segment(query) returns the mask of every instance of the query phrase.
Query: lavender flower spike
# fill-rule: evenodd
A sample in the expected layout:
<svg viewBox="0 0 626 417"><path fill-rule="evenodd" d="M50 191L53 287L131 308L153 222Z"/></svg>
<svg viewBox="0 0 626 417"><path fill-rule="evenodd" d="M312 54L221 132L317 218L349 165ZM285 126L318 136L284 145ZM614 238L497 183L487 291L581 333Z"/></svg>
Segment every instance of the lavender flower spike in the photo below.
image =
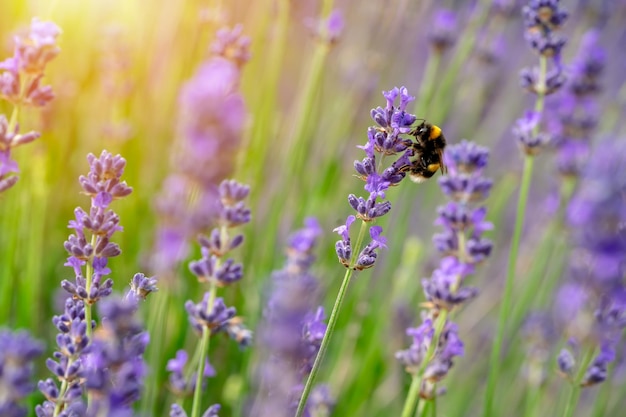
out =
<svg viewBox="0 0 626 417"><path fill-rule="evenodd" d="M0 415L4 417L26 417L27 409L19 404L21 400L32 392L35 387L31 380L33 375L33 361L43 353L43 345L34 339L25 331L14 332L0 328Z"/></svg>
<svg viewBox="0 0 626 417"><path fill-rule="evenodd" d="M431 399L443 393L445 388L435 386L449 373L454 357L464 355L464 345L458 335L458 326L447 319L449 313L478 295L478 288L464 286L466 280L475 272L476 266L487 258L491 251L491 242L483 237L484 232L492 228L491 223L485 221L486 209L482 204L491 187L491 180L483 178L483 173L488 161L488 149L464 140L458 144L449 147L444 156L444 161L448 167L448 173L439 180L442 191L452 200L438 208L438 217L434 223L443 227L444 231L434 236L433 240L437 249L444 255L439 266L430 277L421 280L426 302L421 305L428 309L421 313L422 323L419 327L407 329L407 335L414 339L409 349L397 352L396 357L412 377L412 387L405 403L403 416L411 415L418 399L416 395L424 399Z"/></svg>
<svg viewBox="0 0 626 417"><path fill-rule="evenodd" d="M136 303L131 300L124 300L120 298L112 298L101 302L99 312L102 320L102 331L95 336L85 360L83 377L85 378L84 386L91 399L87 413L87 417L96 417L102 415L124 415L132 411L132 404L139 399L146 369L142 356L149 341L149 335L143 331L142 325L133 317L136 310Z"/></svg>
<svg viewBox="0 0 626 417"><path fill-rule="evenodd" d="M263 362L260 367L256 399L248 415L253 416L261 416L292 417L302 391L302 383L311 370L326 330L324 311L322 307L316 307L319 296L319 287L316 277L309 271L315 259L314 252L321 230L316 220L311 217L305 221L305 227L293 233L289 240L287 251L287 257L284 268L272 274L271 296L264 311L264 316L258 331L258 340L263 352ZM328 393L321 395L323 388L317 386L304 412L310 412L316 407L321 407L323 402L326 407L331 407L332 399ZM315 392L319 392L319 401L314 404Z"/></svg>
<svg viewBox="0 0 626 417"><path fill-rule="evenodd" d="M626 204L623 198L626 182L622 174L626 168L626 148L622 139L609 140L597 147L586 166L581 183L568 208L568 220L572 230L576 250L567 275L568 280L557 293L555 304L555 315L565 334L571 342L573 348L561 353L558 363L560 370L568 377L573 367L584 371L582 379L574 382L583 386L590 386L604 381L607 376L607 365L614 361L623 330L626 326L626 287L623 280L623 267L626 262L626 230L623 226L626 222ZM600 352L586 364L578 352Z"/></svg>

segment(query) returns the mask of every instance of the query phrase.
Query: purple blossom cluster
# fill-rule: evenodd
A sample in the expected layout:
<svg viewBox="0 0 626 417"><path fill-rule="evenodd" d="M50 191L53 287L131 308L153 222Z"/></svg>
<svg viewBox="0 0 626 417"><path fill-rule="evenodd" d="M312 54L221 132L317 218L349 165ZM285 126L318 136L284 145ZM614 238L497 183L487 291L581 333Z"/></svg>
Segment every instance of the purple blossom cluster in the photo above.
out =
<svg viewBox="0 0 626 417"><path fill-rule="evenodd" d="M430 32L428 36L428 39L434 51L438 53L442 53L450 49L455 44L458 32L458 18L456 13L449 9L438 9L434 14L432 19Z"/></svg>
<svg viewBox="0 0 626 417"><path fill-rule="evenodd" d="M121 251L118 245L110 240L115 233L123 230L119 223L119 217L109 206L115 200L128 196L133 190L121 179L127 162L119 155L114 156L107 151L103 151L99 158L90 153L87 158L90 166L90 171L87 176L80 175L79 181L84 193L92 198L89 213L79 207L74 210L75 220L70 221L68 227L74 230L63 245L70 256L65 265L73 268L75 275L75 281L63 280L61 285L75 300L81 300L87 307L95 304L98 300L111 294L113 282L110 278L106 278L112 271L107 267L108 259L120 255ZM83 275L83 266L87 272Z"/></svg>
<svg viewBox="0 0 626 417"><path fill-rule="evenodd" d="M90 153L87 158L91 169L87 176L80 176L79 181L84 193L92 198L89 213L80 208L75 209L75 219L69 222L69 228L74 230L64 245L69 256L65 265L74 269L75 281L63 280L60 285L68 293L63 314L53 317L53 323L59 332L56 338L58 349L45 363L61 385L50 378L39 382L39 389L47 400L36 408L37 417L84 415L101 415L116 407L126 407L137 397L143 373L134 362L147 343L145 336L133 342L138 346L128 355L122 358L122 347L118 346L109 349L106 341L99 340L103 333L94 338L92 334L97 324L91 317L91 306L112 294L113 281L107 276L112 272L107 266L109 258L117 256L121 253L119 246L110 239L123 228L119 225L119 217L109 206L114 200L126 197L133 191L121 178L127 162L120 156L103 151L99 158ZM156 280L139 273L133 277L125 302L110 301L100 308L104 334L108 330L111 338L118 329L113 327L116 323L121 326L133 323L129 318L136 309L138 300L144 300L149 293L156 291ZM107 402L105 393L120 396L111 403L91 403L88 409L82 399L84 389L98 391L98 398ZM117 375L97 376L106 370L104 365L107 360L117 361L109 364L119 372L125 363L132 368L126 375L119 375L121 385L110 385ZM117 332L120 341L129 335Z"/></svg>
<svg viewBox="0 0 626 417"><path fill-rule="evenodd" d="M37 107L43 107L55 97L51 86L41 84L47 64L57 56L60 50L56 43L56 39L61 31L54 23L41 21L34 17L28 32L14 37L14 55L0 62L0 98L10 103L13 107L13 113L9 121L5 115L0 115L0 193L12 187L18 180L18 165L11 157L12 149L33 141L39 137L39 133L32 131L20 135L18 120L19 109L26 106Z"/></svg>
<svg viewBox="0 0 626 417"><path fill-rule="evenodd" d="M340 38L344 30L345 22L343 12L339 9L334 9L325 19L317 19L309 18L305 20L305 25L308 26L311 31L316 38L331 45L336 43Z"/></svg>
<svg viewBox="0 0 626 417"><path fill-rule="evenodd" d="M254 416L279 416L291 417L295 412L303 387L303 382L310 372L326 331L326 326L323 306L316 306L319 298L319 286L316 278L310 270L315 258L313 252L321 232L320 226L314 218L310 218L305 221L305 227L293 233L289 240L287 251L287 258L284 268L273 273L270 297L264 312L264 317L258 331L258 341L265 353L265 358L259 369L257 395L249 415ZM314 389L307 403L304 415L322 416L321 410L331 410L333 401L325 385L317 385Z"/></svg>
<svg viewBox="0 0 626 417"><path fill-rule="evenodd" d="M614 360L616 348L626 324L626 287L623 279L626 262L626 204L623 197L626 186L623 173L626 168L626 148L622 139L607 141L598 146L586 166L580 187L568 207L568 219L573 231L575 249L570 265L567 282L558 291L555 306L556 315L568 338L568 348L562 349L558 362L559 368L566 376L571 377L577 365L583 366L580 360L580 350L595 349L594 359L588 367L581 383L584 387L605 381L607 365Z"/></svg>
<svg viewBox="0 0 626 417"><path fill-rule="evenodd" d="M32 381L34 366L33 361L43 353L43 345L32 337L25 331L18 331L14 332L6 329L0 329L0 415L4 417L26 417L28 413L26 407L20 405L20 401L33 392L35 386Z"/></svg>
<svg viewBox="0 0 626 417"><path fill-rule="evenodd" d="M525 37L529 45L540 57L540 66L536 67L523 69L520 74L522 87L540 97L543 104L543 97L552 94L561 89L565 81L564 69L561 60L561 51L566 42L565 38L558 34L558 30L566 21L568 14L560 8L559 0L530 0L522 10L525 28ZM522 151L527 155L536 155L549 141L549 136L544 133L539 133L539 126L542 120L542 108L536 108L532 111L527 111L523 117L518 120L513 129L514 134Z"/></svg>
<svg viewBox="0 0 626 417"><path fill-rule="evenodd" d="M156 202L156 207L160 220L152 264L155 270L166 277L174 275L174 268L188 256L190 242L200 233L204 233L212 226L219 211L219 206L214 203L218 198L218 185L233 171L238 148L242 140L246 120L248 116L244 100L239 88L242 67L249 58L249 39L242 35L241 27L237 26L233 29L221 29L211 48L212 56L200 66L193 77L182 87L179 97L178 138L172 150L171 174L166 178Z"/></svg>
<svg viewBox="0 0 626 417"><path fill-rule="evenodd" d="M557 150L557 166L560 173L566 176L576 177L580 175L590 151L590 141L599 121L600 109L597 100L598 96L602 89L601 80L606 62L606 52L600 44L600 34L598 30L589 30L582 38L577 55L568 68L568 79L563 92L558 97L554 107L556 113L550 128L553 143Z"/></svg>
<svg viewBox="0 0 626 417"><path fill-rule="evenodd" d="M251 212L244 202L250 191L249 187L232 180L225 180L219 185L214 220L214 227L208 235L200 235L199 240L202 255L201 259L189 262L189 269L197 278L200 283L208 284L209 288L199 303L188 300L185 306L191 326L202 339L201 347L213 336L223 331L242 348L248 347L252 342L252 332L245 327L241 318L236 315L236 308L227 306L223 298L215 296L217 288L232 285L243 278L243 266L232 259L227 257L231 251L239 247L243 242L244 238L242 234L231 235L232 229L250 222ZM175 359L168 361L167 370L171 372L169 379L172 390L178 395L182 396L204 388L204 379L215 375L215 371L206 358L206 351L200 360L201 364L190 364L189 366L197 366L198 372L184 372L187 361L187 353L183 350L179 350ZM184 410L175 403L171 408L171 415L184 415ZM220 406L214 405L204 413L216 413ZM203 377L198 379L199 373ZM195 396L194 401L199 397Z"/></svg>
<svg viewBox="0 0 626 417"><path fill-rule="evenodd" d="M379 226L370 226L369 231L371 241L357 254L353 254L352 243L350 237L350 227L357 218L368 224L391 211L391 203L387 200L385 192L390 186L398 185L406 175L403 168L411 164L409 157L414 155L409 140L404 136L410 132L417 118L406 110L409 103L414 100L405 87L396 88L382 93L387 101L386 108L378 107L371 110L371 116L378 126L368 127L368 142L359 148L364 150L366 155L363 160L354 162L357 177L365 181L365 189L369 194L367 198L350 194L347 199L351 207L356 211L356 215L349 215L345 224L334 229L342 238L336 242L336 253L340 262L346 267L361 270L372 267L376 261L378 249L386 247L386 238L381 235L383 229ZM382 170L382 163L386 157L397 155L399 153L403 154L386 168ZM400 102L396 105L398 98Z"/></svg>
<svg viewBox="0 0 626 417"><path fill-rule="evenodd" d="M450 200L446 205L440 206L435 224L443 227L443 231L432 238L436 248L443 256L439 266L430 277L422 280L422 285L427 302L423 305L429 309L422 312L422 323L419 327L407 329L407 335L414 339L409 349L397 353L396 357L405 367L408 372L415 375L422 371L422 378L421 398L432 398L442 392L434 385L444 378L453 364L453 357L464 354L463 344L458 335L457 325L447 319L448 314L478 295L478 288L464 286L465 279L475 272L475 268L491 254L492 242L484 237L484 232L491 229L493 225L485 220L486 210L482 203L489 193L493 182L482 175L488 161L488 149L464 140L457 144L448 147L444 155L444 160L449 172L439 180L440 188ZM441 328L439 338L435 340L435 324L442 312L446 312L446 321Z"/></svg>
<svg viewBox="0 0 626 417"><path fill-rule="evenodd" d="M143 356L149 341L149 334L143 330L142 324L134 316L138 306L134 300L113 297L102 302L99 306L99 313L102 318L102 325L100 331L96 333L89 347L88 354L85 358L83 377L85 381L84 386L90 401L86 417L96 417L104 415L126 417L133 417L132 405L139 399L143 385L143 379L147 371Z"/></svg>

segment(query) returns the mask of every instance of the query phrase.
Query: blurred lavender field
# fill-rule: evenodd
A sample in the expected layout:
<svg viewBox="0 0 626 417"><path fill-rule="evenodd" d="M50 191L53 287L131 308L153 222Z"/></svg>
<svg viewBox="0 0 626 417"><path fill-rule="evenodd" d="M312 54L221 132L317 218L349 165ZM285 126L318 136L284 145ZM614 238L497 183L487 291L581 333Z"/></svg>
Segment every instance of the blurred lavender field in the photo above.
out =
<svg viewBox="0 0 626 417"><path fill-rule="evenodd" d="M0 416L418 416L621 416L626 405L626 197L626 58L626 2L615 0L553 0L331 1L248 0L137 1L20 0L0 2ZM422 125L425 141L439 139L439 127L447 143L442 161L415 146ZM407 180L417 165L434 176L419 184Z"/></svg>

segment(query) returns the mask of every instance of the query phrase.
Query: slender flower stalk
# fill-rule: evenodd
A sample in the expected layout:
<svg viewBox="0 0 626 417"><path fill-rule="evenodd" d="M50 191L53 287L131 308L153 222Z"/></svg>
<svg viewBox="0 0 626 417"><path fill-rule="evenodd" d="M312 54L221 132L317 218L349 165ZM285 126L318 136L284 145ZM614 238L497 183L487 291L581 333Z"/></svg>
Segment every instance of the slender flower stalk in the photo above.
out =
<svg viewBox="0 0 626 417"><path fill-rule="evenodd" d="M315 218L310 218L305 221L305 227L293 233L286 251L287 259L284 268L272 274L271 294L264 311L264 318L259 327L257 339L264 352L263 361L258 372L259 378L256 398L248 415L263 417L292 417L296 408L303 388L302 383L311 370L326 329L324 309L317 305L320 293L317 280L310 270L315 260L314 250L321 230ZM332 401L326 386L318 385L313 389L313 393L305 408L305 415L328 416L332 407Z"/></svg>
<svg viewBox="0 0 626 417"><path fill-rule="evenodd" d="M190 417L200 417L202 406L203 379L214 374L208 362L208 355L211 337L224 331L242 347L250 346L253 334L243 326L241 319L237 317L235 308L226 306L223 298L217 296L217 287L225 287L239 281L243 276L243 266L226 256L233 250L239 247L244 241L242 234L231 235L231 229L250 222L251 215L243 200L249 195L249 188L232 180L224 180L219 187L219 196L215 226L208 236L202 235L199 239L203 257L199 260L190 262L189 267L200 283L208 285L208 289L205 293L201 302L186 301L185 305L192 328L200 336L199 352L196 363L189 366L196 366L196 371L187 378L183 369L187 361L187 354L179 350L176 359L168 362L168 370L174 373L170 376L170 381L174 381L173 388L177 393L182 394L186 391L193 391L193 401ZM180 406L173 404L171 414L184 412Z"/></svg>
<svg viewBox="0 0 626 417"><path fill-rule="evenodd" d="M179 93L178 134L171 151L170 171L155 202L158 224L151 264L165 286L175 290L179 264L189 256L190 244L202 233L207 233L214 224L219 213L219 184L233 172L237 153L242 143L248 114L245 101L240 89L242 72L250 56L250 39L243 34L242 26L238 25L233 28L223 28L217 31L215 39L210 48L210 56L196 71L192 78L183 85ZM162 323L166 318L167 297L159 297L160 304L155 307L148 324L151 333L157 340L165 337ZM153 415L161 380L155 377L148 385L142 403L142 409ZM149 362L160 363L164 360L162 344L153 344L148 353Z"/></svg>
<svg viewBox="0 0 626 417"><path fill-rule="evenodd" d="M367 199L350 194L347 199L351 207L356 211L356 215L349 215L345 224L334 229L342 238L336 242L335 247L339 262L347 268L328 321L328 327L321 344L310 374L307 379L296 413L296 417L301 417L303 413L332 334L351 279L354 272L374 267L379 249L386 246L386 239L382 234L382 226L369 226L370 241L363 247L368 225L391 211L391 204L386 198L385 191L391 186L397 185L405 178L405 173L401 168L410 164L410 157L414 154L409 141L405 135L410 132L416 120L416 116L405 111L408 105L414 99L405 87L397 88L382 93L388 102L385 108L379 107L371 110L371 116L378 126L368 128L368 142L359 148L365 151L366 157L361 161L354 161L357 177L366 182L364 188L369 194ZM362 220L354 247L350 235L350 228L357 218ZM383 169L384 158L396 156L402 154L387 167ZM400 104L395 105L399 97Z"/></svg>
<svg viewBox="0 0 626 417"><path fill-rule="evenodd" d="M451 201L438 209L439 216L434 224L444 227L443 232L435 235L433 241L437 249L444 257L430 278L421 280L426 302L421 304L428 309L421 312L422 323L419 327L407 329L407 335L413 338L413 343L408 350L397 352L396 357L412 377L411 385L403 408L402 417L411 417L420 398L433 402L433 407L437 396L444 393L446 389L436 386L447 374L453 365L453 358L464 354L464 345L459 337L457 325L450 320L451 314L478 294L478 288L463 286L468 276L474 273L477 265L485 260L491 253L492 243L482 235L493 226L485 221L486 207L481 205L489 193L492 183L490 179L484 178L482 174L488 160L488 150L465 140L460 143L449 147L444 156L449 173L441 178L439 182L442 190ZM420 406L423 412L427 406Z"/></svg>
<svg viewBox="0 0 626 417"><path fill-rule="evenodd" d="M521 73L522 86L536 95L534 110L526 113L524 117L518 120L513 130L524 156L524 164L518 199L516 217L509 255L507 273L505 279L505 288L500 308L498 324L492 347L489 364L489 372L485 396L484 417L491 417L493 413L495 391L500 365L503 340L511 306L519 248L530 186L535 156L548 143L548 136L540 132L540 125L543 117L545 97L559 90L564 82L561 60L561 50L565 44L565 39L556 33L567 17L567 13L559 8L559 0L530 0L523 9L525 29L525 37L531 48L539 54L539 68L523 69ZM549 60L552 65L548 68Z"/></svg>

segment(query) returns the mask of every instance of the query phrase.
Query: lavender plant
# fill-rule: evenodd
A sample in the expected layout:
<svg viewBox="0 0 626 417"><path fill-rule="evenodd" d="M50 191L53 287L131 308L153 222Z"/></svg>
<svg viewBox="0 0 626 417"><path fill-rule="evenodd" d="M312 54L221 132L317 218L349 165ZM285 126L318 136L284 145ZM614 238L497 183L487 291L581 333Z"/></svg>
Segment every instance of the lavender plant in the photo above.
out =
<svg viewBox="0 0 626 417"><path fill-rule="evenodd" d="M189 267L200 283L208 285L208 290L204 295L202 301L197 304L190 300L185 305L192 328L200 338L197 357L199 362L190 366L196 366L194 382L185 377L181 371L186 361L186 354L179 352L176 361L170 361L168 367L173 373L170 379L178 382L174 387L179 391L193 390L193 402L190 417L199 417L202 404L203 379L210 375L207 358L211 337L221 332L227 333L243 348L251 343L252 334L236 315L236 308L227 307L223 299L217 296L217 288L231 285L243 278L243 266L226 256L243 243L243 234L231 235L231 229L250 222L251 214L244 202L249 193L249 187L232 180L225 180L220 184L217 214L215 221L216 225L208 236L201 236L198 241L202 247L202 256L200 260L190 262ZM184 415L182 408L176 404L171 407L172 415ZM205 414L215 409L209 408Z"/></svg>
<svg viewBox="0 0 626 417"><path fill-rule="evenodd" d="M586 32L581 40L579 49L569 68L569 75L563 93L558 96L554 112L556 114L549 126L553 144L557 151L557 166L559 173L565 177L578 177L581 173L590 150L590 141L597 128L601 110L597 102L598 95L602 92L601 80L606 64L606 51L600 44L599 39L600 33L596 28Z"/></svg>
<svg viewBox="0 0 626 417"><path fill-rule="evenodd" d="M605 381L608 373L608 365L615 360L616 351L621 341L623 330L626 326L626 288L623 278L626 248L625 230L626 218L626 205L623 198L626 183L622 174L626 166L626 149L621 139L609 139L597 147L585 169L581 184L568 208L568 219L572 229L575 246L566 281L556 294L555 311L568 345L562 349L558 357L558 368L571 384L570 393L563 413L565 417L572 416L577 405L581 387L588 387Z"/></svg>
<svg viewBox="0 0 626 417"><path fill-rule="evenodd" d="M328 322L328 329L325 334L311 371L307 379L296 413L296 417L301 417L331 336L349 284L354 271L364 270L374 266L380 248L386 247L386 238L381 235L383 229L379 226L369 226L370 242L362 248L368 225L391 210L391 204L386 198L385 192L390 186L397 185L404 179L405 173L401 168L410 164L409 156L414 155L409 141L404 136L411 131L411 126L416 120L416 116L407 112L406 107L414 99L405 87L397 88L382 93L388 102L385 108L379 107L371 110L371 116L378 126L368 128L368 142L359 148L364 150L366 155L362 161L355 161L354 166L358 177L366 183L364 187L369 194L367 199L350 194L347 199L351 207L356 211L356 215L348 216L345 224L334 229L342 239L337 241L335 247L339 262L347 268ZM362 222L353 248L349 229L357 217ZM396 156L401 153L399 157L383 170L384 159L389 156ZM400 104L396 106L399 97Z"/></svg>
<svg viewBox="0 0 626 417"><path fill-rule="evenodd" d="M34 390L35 386L32 381L35 360L43 353L44 347L40 342L32 338L27 331L19 331L15 332L5 329L0 329L0 415L7 417L24 417L28 415L27 408L19 403Z"/></svg>
<svg viewBox="0 0 626 417"><path fill-rule="evenodd" d="M520 74L522 86L536 96L534 109L525 113L516 123L513 132L524 155L524 164L519 193L515 225L510 248L504 292L500 306L499 320L490 356L489 373L485 398L484 417L490 417L493 412L493 404L504 334L510 311L519 247L534 163L534 158L547 143L549 138L546 134L539 132L544 112L544 101L545 97L558 91L564 82L563 70L561 60L561 51L567 40L557 32L569 15L560 8L559 0L531 0L522 8L525 28L525 38L529 45L539 56L539 66L522 70Z"/></svg>
<svg viewBox="0 0 626 417"><path fill-rule="evenodd" d="M241 25L232 29L224 28L219 30L210 49L210 56L198 69L192 78L183 85L178 96L179 104L177 126L178 136L171 149L170 171L155 202L158 221L154 248L151 255L151 267L162 279L162 284L174 290L176 286L177 268L181 262L189 256L190 244L199 234L208 232L219 216L219 184L234 170L237 152L242 144L244 129L248 114L240 86L243 67L250 57L249 45L251 40L243 35ZM157 338L165 337L161 323L165 318L167 299L163 297L155 308L149 324L152 335ZM143 408L155 406L160 381L156 378L147 388ZM152 347L149 357L155 362L161 362L165 356L158 345Z"/></svg>
<svg viewBox="0 0 626 417"><path fill-rule="evenodd" d="M200 66L193 78L184 85L179 95L179 139L173 148L172 171L163 184L162 190L156 201L160 221L153 258L154 268L167 278L173 276L175 267L189 255L189 244L198 234L208 231L219 214L219 205L214 204L219 198L217 186L234 170L237 151L241 143L247 115L244 99L240 91L241 69L250 57L249 46L250 40L242 34L241 25L231 30L226 28L219 30L216 39L211 47L211 57Z"/></svg>
<svg viewBox="0 0 626 417"><path fill-rule="evenodd" d="M45 402L36 408L38 417L53 417L85 412L100 415L98 410L121 406L120 402L98 404L90 403L88 409L82 401L83 387L90 391L89 383L94 383L100 398L105 389L102 382L92 382L107 359L104 344L93 347L93 331L97 324L92 318L92 306L112 293L113 280L106 277L112 272L107 266L109 258L117 256L121 253L119 246L111 240L112 236L123 228L119 225L119 217L109 206L113 201L127 196L133 191L121 178L126 164L125 158L103 151L99 158L92 154L86 156L90 166L89 175L79 177L79 181L85 194L91 197L91 207L88 213L79 207L75 209L75 219L68 223L73 232L64 244L69 256L65 265L74 269L75 281L63 280L60 285L69 295L65 302L65 312L53 318L53 322L59 331L57 338L58 351L45 363L61 384L60 388L51 377L39 383L39 388L46 398ZM149 293L156 290L154 278L146 278L143 274L136 274L131 284L130 300L143 299ZM116 305L112 304L105 311L109 320L117 320ZM146 340L137 351L145 349ZM119 333L120 340L128 335ZM92 379L86 376L91 372Z"/></svg>
<svg viewBox="0 0 626 417"><path fill-rule="evenodd" d="M316 219L310 218L305 221L305 227L293 233L289 240L286 263L282 269L273 273L269 299L265 308L263 321L259 326L257 339L264 352L263 361L259 366L256 398L248 415L253 416L262 416L291 417L295 411L303 388L302 383L310 372L326 330L324 311L323 307L317 305L320 291L317 280L310 270L315 260L314 250L321 230ZM325 385L317 385L313 390L312 396L305 406L304 415L327 416L332 408L332 400Z"/></svg>
<svg viewBox="0 0 626 417"><path fill-rule="evenodd" d="M4 115L0 115L0 193L14 186L18 179L18 165L11 157L12 150L17 147L33 141L41 135L37 132L19 133L19 115L21 108L26 106L37 107L43 107L55 97L51 87L42 83L47 64L57 56L60 50L56 43L57 38L61 31L58 26L51 22L41 21L37 18L33 18L29 32L14 37L14 54L0 63L0 98L12 104L13 110L9 119Z"/></svg>
<svg viewBox="0 0 626 417"><path fill-rule="evenodd" d="M90 402L86 417L113 416L133 416L132 405L139 399L143 385L143 379L147 371L143 356L149 341L149 334L143 330L142 324L133 316L137 310L137 301L133 298L112 297L103 301L99 306L99 312L102 319L102 327L94 336L84 362L84 371L81 377L85 380L84 385Z"/></svg>
<svg viewBox="0 0 626 417"><path fill-rule="evenodd" d="M396 357L412 377L412 382L402 413L403 417L412 416L419 398L434 402L445 390L437 385L447 374L453 364L453 358L464 354L464 346L458 334L458 326L448 319L451 313L479 294L477 288L464 286L465 280L475 272L475 268L491 254L492 243L482 235L493 226L485 220L486 207L482 205L492 186L492 181L482 175L488 161L488 149L464 140L459 144L448 147L443 159L450 172L439 180L442 191L451 201L438 209L438 217L435 224L443 227L443 232L435 235L433 240L437 249L444 257L430 278L421 280L426 300L423 305L428 309L421 312L422 324L416 328L407 328L407 335L414 338L410 348L397 353ZM420 409L423 416L427 403L421 403Z"/></svg>

